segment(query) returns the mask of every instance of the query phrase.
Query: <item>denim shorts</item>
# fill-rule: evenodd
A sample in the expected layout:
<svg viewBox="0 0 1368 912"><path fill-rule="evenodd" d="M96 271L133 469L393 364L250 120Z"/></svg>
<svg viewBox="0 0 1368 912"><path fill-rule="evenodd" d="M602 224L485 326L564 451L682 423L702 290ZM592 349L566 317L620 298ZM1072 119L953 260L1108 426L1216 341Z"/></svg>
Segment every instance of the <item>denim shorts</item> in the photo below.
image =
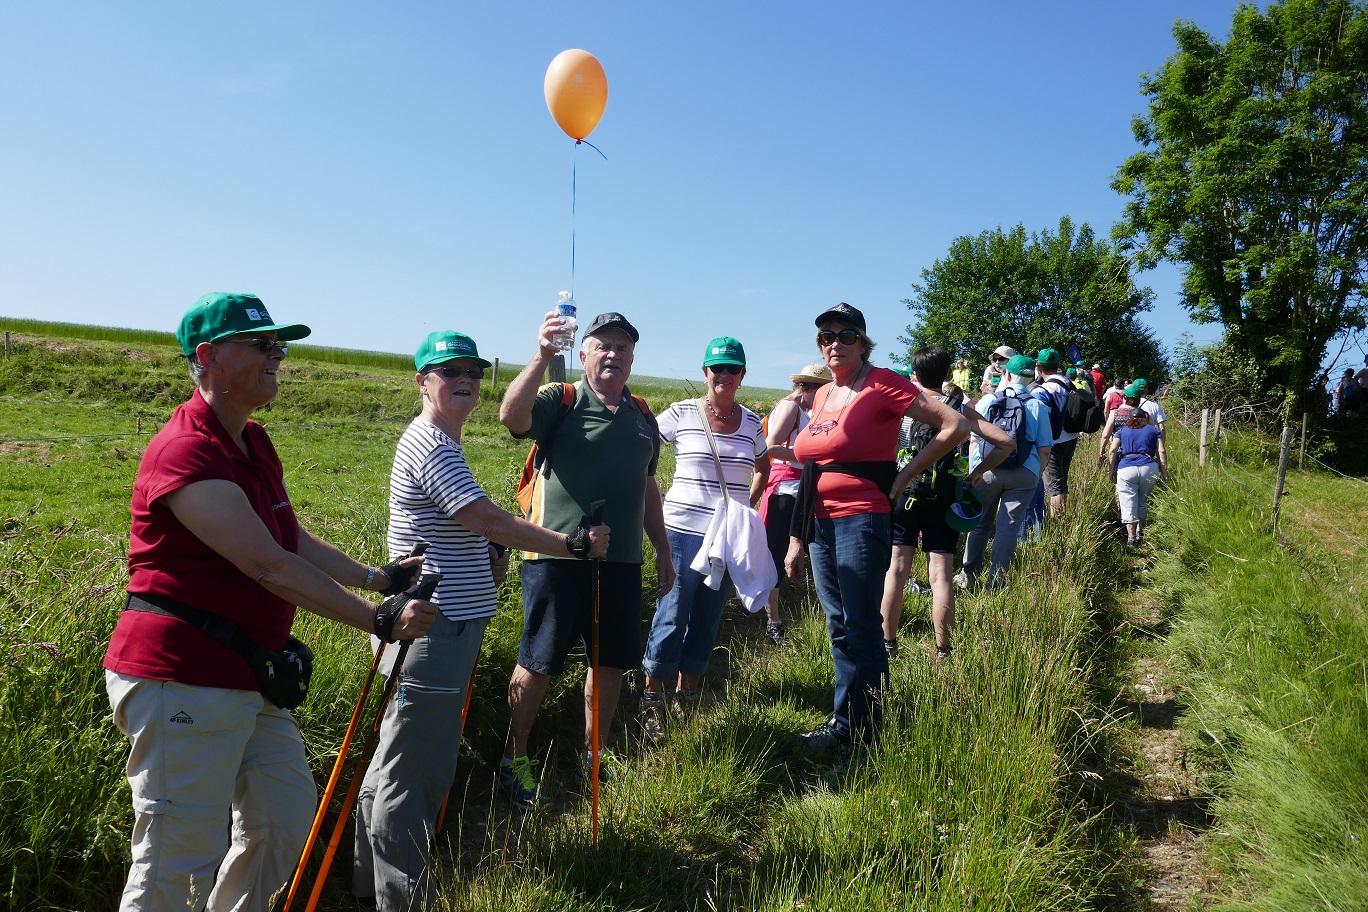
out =
<svg viewBox="0 0 1368 912"><path fill-rule="evenodd" d="M524 560L521 569L524 627L517 663L530 671L554 676L563 672L567 654L576 637L582 641L587 654L591 655L594 611L593 586L595 564L599 570L599 665L620 670L639 667L641 656L642 573L640 564L569 559Z"/></svg>

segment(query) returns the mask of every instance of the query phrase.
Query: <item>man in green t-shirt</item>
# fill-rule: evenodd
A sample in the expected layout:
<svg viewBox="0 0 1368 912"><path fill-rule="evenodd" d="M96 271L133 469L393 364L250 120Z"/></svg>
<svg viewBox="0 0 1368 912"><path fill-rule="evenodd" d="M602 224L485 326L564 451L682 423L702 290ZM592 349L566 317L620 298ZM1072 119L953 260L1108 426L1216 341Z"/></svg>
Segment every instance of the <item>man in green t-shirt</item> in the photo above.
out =
<svg viewBox="0 0 1368 912"><path fill-rule="evenodd" d="M600 314L587 326L579 354L585 373L566 412L561 383L538 387L548 365L559 350L554 342L562 320L553 310L540 327L537 353L506 391L499 420L518 439L534 438L549 467L537 481L528 520L553 530L571 533L595 501L604 501L603 522L613 531L608 552L599 564L599 681L591 668L586 677L586 750L590 750L593 688L599 690L600 732L608 731L618 702L624 670L640 666L642 531L655 547L659 594L671 589L674 572L663 516L661 493L655 478L660 442L655 419L627 390L638 332L620 313ZM563 670L568 649L577 637L591 647L593 567L566 555L526 553L521 568L524 626L518 662L509 685L510 729L498 781L515 805L536 805L538 796L527 753L530 731L552 677Z"/></svg>

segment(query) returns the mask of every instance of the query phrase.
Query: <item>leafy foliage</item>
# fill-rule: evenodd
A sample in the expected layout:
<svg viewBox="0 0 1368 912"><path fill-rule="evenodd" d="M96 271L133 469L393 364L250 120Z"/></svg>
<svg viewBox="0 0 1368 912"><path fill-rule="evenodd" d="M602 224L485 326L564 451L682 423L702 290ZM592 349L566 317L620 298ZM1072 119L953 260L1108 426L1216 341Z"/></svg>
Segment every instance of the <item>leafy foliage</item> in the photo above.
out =
<svg viewBox="0 0 1368 912"><path fill-rule="evenodd" d="M1158 384L1167 374L1164 354L1152 331L1137 316L1152 307L1153 292L1132 283L1129 262L1085 223L1076 228L1068 216L1061 218L1056 234L1046 230L1028 235L1022 224L1005 233L1001 228L954 240L946 256L922 272L922 284L914 284L915 296L904 301L916 319L900 340L911 349L935 343L976 364L986 364L990 351L1005 343L1026 354L1051 346L1065 351L1069 344L1077 344L1085 360L1110 363L1110 369L1128 376L1144 376Z"/></svg>
<svg viewBox="0 0 1368 912"><path fill-rule="evenodd" d="M1267 364L1266 389L1285 393L1293 410L1309 388L1330 340L1365 323L1364 282L1368 256L1368 10L1357 0L1289 0L1268 6L1266 14L1247 4L1236 11L1229 40L1223 46L1187 20L1174 25L1178 52L1141 86L1150 99L1148 114L1133 121L1134 136L1145 149L1124 162L1112 186L1130 199L1115 235L1143 269L1164 260L1186 265L1182 300L1198 322L1223 322L1231 350Z"/></svg>

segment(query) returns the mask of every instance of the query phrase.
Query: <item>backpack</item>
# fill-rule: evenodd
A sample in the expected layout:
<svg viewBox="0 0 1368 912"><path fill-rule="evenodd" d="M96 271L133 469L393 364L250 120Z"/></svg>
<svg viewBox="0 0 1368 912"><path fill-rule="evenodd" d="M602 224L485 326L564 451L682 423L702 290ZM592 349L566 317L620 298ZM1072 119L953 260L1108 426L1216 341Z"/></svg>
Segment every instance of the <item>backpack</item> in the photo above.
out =
<svg viewBox="0 0 1368 912"><path fill-rule="evenodd" d="M1073 433L1094 433L1102 427L1105 416L1091 389L1080 389L1063 377L1055 387L1064 393L1064 402L1062 408L1056 401L1056 396L1044 385L1059 375L1053 375L1042 382L1041 387L1051 411L1051 427L1054 438L1058 439L1062 432Z"/></svg>
<svg viewBox="0 0 1368 912"><path fill-rule="evenodd" d="M551 448L555 433L573 405L577 391L577 384L561 383L561 398L554 421L544 436L545 446L540 446L534 441L529 450L514 496L525 518L530 517L536 491L538 477L549 477ZM632 393L632 398L643 413L653 421L652 412L642 397ZM546 389L555 384L546 384L538 392Z"/></svg>
<svg viewBox="0 0 1368 912"><path fill-rule="evenodd" d="M1012 436L1015 442L1015 450L1006 457L999 466L1003 468L1014 468L1025 464L1034 445L1029 436L1028 418L1025 406L1017 396L1008 394L1004 391L998 391L988 406L984 416L988 421ZM991 445L984 441L985 449Z"/></svg>
<svg viewBox="0 0 1368 912"><path fill-rule="evenodd" d="M957 499L957 481L961 476L956 469L959 452L956 446L911 481L904 490L903 494L905 507L910 507L914 502L920 507L945 509ZM900 471L936 436L938 429L931 425L910 419L910 430L907 444L898 452L897 466ZM938 400L958 411L962 408L963 398L936 396Z"/></svg>

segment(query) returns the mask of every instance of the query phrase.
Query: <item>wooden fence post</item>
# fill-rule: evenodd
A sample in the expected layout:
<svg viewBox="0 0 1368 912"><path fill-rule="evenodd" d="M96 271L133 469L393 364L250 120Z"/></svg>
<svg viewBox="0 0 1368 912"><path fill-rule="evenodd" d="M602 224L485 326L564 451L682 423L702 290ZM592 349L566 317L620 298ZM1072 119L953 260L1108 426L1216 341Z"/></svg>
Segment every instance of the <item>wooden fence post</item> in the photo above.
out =
<svg viewBox="0 0 1368 912"><path fill-rule="evenodd" d="M1284 426L1281 439L1280 454L1272 514L1271 532L1276 533L1279 519L1280 503L1284 493L1285 479L1289 461L1292 438L1294 431L1291 426Z"/></svg>
<svg viewBox="0 0 1368 912"><path fill-rule="evenodd" d="M492 392L497 394L499 379L499 370L500 362L497 357L493 359L493 369Z"/></svg>
<svg viewBox="0 0 1368 912"><path fill-rule="evenodd" d="M566 373L565 358L563 354L556 354L551 360L548 371L549 382L557 382L562 383L566 381Z"/></svg>
<svg viewBox="0 0 1368 912"><path fill-rule="evenodd" d="M1308 431L1308 425L1309 413L1303 412L1298 466L1300 471L1304 466L1304 462L1306 446L1306 439Z"/></svg>
<svg viewBox="0 0 1368 912"><path fill-rule="evenodd" d="M1208 430L1209 409L1203 408L1201 415L1199 450L1199 467L1205 467L1207 460L1207 452Z"/></svg>
<svg viewBox="0 0 1368 912"><path fill-rule="evenodd" d="M6 331L4 334L4 341L5 359L10 360L10 332Z"/></svg>
<svg viewBox="0 0 1368 912"><path fill-rule="evenodd" d="M1218 408L1214 413L1214 425L1211 437L1211 445L1215 447L1219 450L1220 444L1220 438L1222 410Z"/></svg>

